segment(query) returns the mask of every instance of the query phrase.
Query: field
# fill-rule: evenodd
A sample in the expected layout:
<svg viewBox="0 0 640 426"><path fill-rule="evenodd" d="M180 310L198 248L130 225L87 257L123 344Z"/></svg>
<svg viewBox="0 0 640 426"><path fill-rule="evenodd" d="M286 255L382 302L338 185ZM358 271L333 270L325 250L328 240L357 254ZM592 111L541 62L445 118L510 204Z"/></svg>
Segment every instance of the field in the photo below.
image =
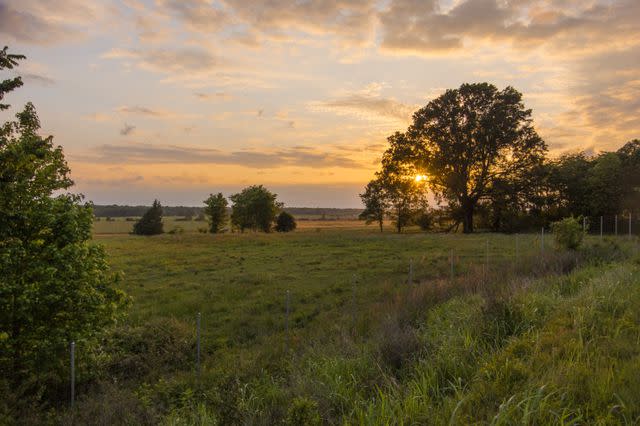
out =
<svg viewBox="0 0 640 426"><path fill-rule="evenodd" d="M640 294L636 239L587 237L586 246L577 252L557 252L549 236L482 234L473 235L377 232L374 226L321 227L321 223L287 234L250 233L213 235L194 232L153 237L96 233L95 240L106 247L113 270L123 272L121 286L133 299L127 319L114 332L100 368L111 379L97 383L88 372L79 388L84 391L74 415L79 422L99 419L102 423L195 424L343 424L466 424L472 422L500 424L605 423L635 422L640 415L639 384ZM201 312L201 374L196 374L196 315ZM104 412L129 413L116 419Z"/></svg>

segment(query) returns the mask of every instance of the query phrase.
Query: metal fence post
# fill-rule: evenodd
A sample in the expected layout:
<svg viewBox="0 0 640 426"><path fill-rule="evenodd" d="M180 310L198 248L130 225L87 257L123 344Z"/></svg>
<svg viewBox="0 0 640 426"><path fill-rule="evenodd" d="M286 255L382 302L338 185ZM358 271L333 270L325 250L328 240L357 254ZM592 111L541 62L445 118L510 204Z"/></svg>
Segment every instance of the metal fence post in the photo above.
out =
<svg viewBox="0 0 640 426"><path fill-rule="evenodd" d="M628 238L631 239L632 235L631 227L632 223L632 214L630 210L629 214L628 227Z"/></svg>
<svg viewBox="0 0 640 426"><path fill-rule="evenodd" d="M450 251L450 280L453 281L454 279L454 252L452 248Z"/></svg>
<svg viewBox="0 0 640 426"><path fill-rule="evenodd" d="M601 216L600 219L600 237L602 240L603 234L603 216Z"/></svg>
<svg viewBox="0 0 640 426"><path fill-rule="evenodd" d="M583 222L582 220L583 224L582 226L583 228L583 233L586 233L587 232L586 225L586 217L583 216Z"/></svg>
<svg viewBox="0 0 640 426"><path fill-rule="evenodd" d="M75 343L73 340L70 344L70 403L72 410L75 402Z"/></svg>
<svg viewBox="0 0 640 426"><path fill-rule="evenodd" d="M614 233L616 237L618 234L618 216L616 213L614 223L615 223L614 228Z"/></svg>
<svg viewBox="0 0 640 426"><path fill-rule="evenodd" d="M196 321L196 338L197 342L196 349L196 372L199 379L201 370L201 364L200 360L201 356L201 313L198 311Z"/></svg>
<svg viewBox="0 0 640 426"><path fill-rule="evenodd" d="M544 255L544 227L542 227L541 230L541 255Z"/></svg>
<svg viewBox="0 0 640 426"><path fill-rule="evenodd" d="M489 254L489 241L490 240L486 239L485 244L485 259L484 276L483 278L485 282L486 282L488 274Z"/></svg>
<svg viewBox="0 0 640 426"><path fill-rule="evenodd" d="M289 338L289 323L290 303L290 292L288 289L286 292L286 305L285 320L286 338L287 342L287 346L288 348Z"/></svg>

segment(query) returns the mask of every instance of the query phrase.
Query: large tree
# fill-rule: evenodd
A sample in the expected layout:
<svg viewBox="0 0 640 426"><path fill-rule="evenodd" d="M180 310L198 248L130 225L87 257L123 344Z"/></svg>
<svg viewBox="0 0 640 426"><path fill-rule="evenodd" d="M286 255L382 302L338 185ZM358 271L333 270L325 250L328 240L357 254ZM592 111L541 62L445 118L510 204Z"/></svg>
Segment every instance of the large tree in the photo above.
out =
<svg viewBox="0 0 640 426"><path fill-rule="evenodd" d="M120 308L126 301L124 294L115 288L116 276L110 272L103 247L91 243L93 209L89 203L82 203L82 196L66 192L73 185L61 146L53 145L53 138L39 136L40 123L33 104L28 103L23 111L17 114L17 121L5 123L0 130L0 380L7 379L14 383L16 393L28 383L40 384L40 378L50 380L66 354L66 349L71 340L85 341L93 338L106 326L113 323Z"/></svg>
<svg viewBox="0 0 640 426"><path fill-rule="evenodd" d="M414 114L412 123L404 137L398 139L388 152L395 162L412 164L417 171L428 175L430 187L439 201L445 200L453 210L459 210L464 232L472 232L474 228L473 216L479 202L490 197L499 181L524 181L531 170L542 163L547 147L533 127L530 110L524 107L521 93L510 87L500 90L488 83L464 84L457 89L450 89Z"/></svg>
<svg viewBox="0 0 640 426"><path fill-rule="evenodd" d="M246 229L250 229L254 231L259 230L266 232L270 232L273 224L279 211L282 207L282 204L276 201L277 195L269 191L262 185L253 185L242 190L240 193L234 194L229 197L232 203L231 224L242 232Z"/></svg>

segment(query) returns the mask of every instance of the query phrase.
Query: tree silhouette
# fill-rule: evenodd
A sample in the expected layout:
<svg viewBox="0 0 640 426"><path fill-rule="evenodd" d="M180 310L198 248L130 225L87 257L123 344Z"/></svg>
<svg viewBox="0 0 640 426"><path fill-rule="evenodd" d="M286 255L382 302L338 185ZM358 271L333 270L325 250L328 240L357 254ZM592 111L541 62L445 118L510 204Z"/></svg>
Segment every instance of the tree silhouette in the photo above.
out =
<svg viewBox="0 0 640 426"><path fill-rule="evenodd" d="M228 219L227 208L228 203L222 192L215 195L211 194L204 202L206 206L205 211L209 221L210 233L218 233L223 231Z"/></svg>
<svg viewBox="0 0 640 426"><path fill-rule="evenodd" d="M155 235L164 233L162 219L163 212L161 204L158 200L154 200L153 205L144 214L139 221L134 224L133 230L133 234L140 235Z"/></svg>
<svg viewBox="0 0 640 426"><path fill-rule="evenodd" d="M289 232L295 230L297 226L295 219L292 215L285 211L282 211L278 216L276 222L275 230L278 232Z"/></svg>
<svg viewBox="0 0 640 426"><path fill-rule="evenodd" d="M413 117L413 123L404 135L400 134L390 140L391 146L385 155L389 162L412 165L419 172L429 176L429 185L438 200L445 200L452 209L460 210L465 233L473 232L473 214L480 200L487 199L492 193L495 182L500 179L514 181L523 178L529 171L542 163L546 150L546 145L533 128L530 111L524 108L521 94L510 86L500 91L493 85L486 83L474 84L464 84L457 89L451 89L416 112Z"/></svg>

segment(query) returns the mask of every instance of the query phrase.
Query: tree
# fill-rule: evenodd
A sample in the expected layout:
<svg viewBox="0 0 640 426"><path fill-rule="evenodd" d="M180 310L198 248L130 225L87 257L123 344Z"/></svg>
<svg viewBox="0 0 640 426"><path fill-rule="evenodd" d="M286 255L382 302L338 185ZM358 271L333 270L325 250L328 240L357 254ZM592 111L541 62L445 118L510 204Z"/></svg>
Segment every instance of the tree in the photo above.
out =
<svg viewBox="0 0 640 426"><path fill-rule="evenodd" d="M259 230L266 232L270 232L273 223L279 210L280 210L283 204L276 202L277 195L270 192L263 185L255 185L243 189L240 193L234 194L229 197L232 203L231 224L242 232L246 229L250 229L254 231Z"/></svg>
<svg viewBox="0 0 640 426"><path fill-rule="evenodd" d="M134 224L133 230L133 234L140 235L155 235L164 233L162 220L163 212L161 204L158 200L154 200L153 204L144 214L139 221Z"/></svg>
<svg viewBox="0 0 640 426"><path fill-rule="evenodd" d="M389 205L382 183L378 178L368 183L363 194L359 195L365 207L365 209L359 214L359 219L364 220L367 225L374 222L378 223L381 232L383 232L383 224L386 212L389 206Z"/></svg>
<svg viewBox="0 0 640 426"><path fill-rule="evenodd" d="M223 231L228 219L227 208L228 204L227 200L221 192L215 195L211 194L204 202L206 206L205 211L209 221L210 231L212 233L219 233Z"/></svg>
<svg viewBox="0 0 640 426"><path fill-rule="evenodd" d="M530 110L524 108L521 94L510 86L500 91L493 85L486 83L474 84L464 84L457 89L451 89L416 112L413 117L413 123L403 137L397 139L387 153L394 162L411 164L421 173L429 176L429 185L438 200L445 200L451 208L460 210L463 223L463 230L467 233L473 232L473 216L479 201L489 197L496 181L500 179L515 180L541 164L546 152L546 145L533 128Z"/></svg>
<svg viewBox="0 0 640 426"><path fill-rule="evenodd" d="M384 198L388 204L387 215L392 219L398 233L413 222L418 212L426 211L428 207L425 180L417 180L418 175L414 166L410 163L395 161L394 152L391 148L383 155L382 164L382 170L376 173L376 178L384 192ZM396 147L406 145L406 135L398 132L388 138L391 147Z"/></svg>
<svg viewBox="0 0 640 426"><path fill-rule="evenodd" d="M16 116L18 121L5 123L0 130L0 377L12 382L16 391L28 382L38 386L39 379L48 380L65 365L58 362L65 359L69 342L73 340L82 342L95 338L106 327L114 322L128 298L114 286L118 277L110 272L103 247L91 243L93 213L91 204L82 203L82 196L65 192L73 185L61 146L54 146L52 136L44 138L39 135L40 123L33 104L29 103Z"/></svg>
<svg viewBox="0 0 640 426"><path fill-rule="evenodd" d="M27 58L23 55L11 54L7 53L8 48L6 45L0 52L0 71L4 69L12 69L18 65L18 61ZM20 76L10 79L6 79L0 82L0 101L4 98L5 94L12 91L17 88L22 86L23 84ZM8 109L10 105L0 103L0 111Z"/></svg>
<svg viewBox="0 0 640 426"><path fill-rule="evenodd" d="M635 139L628 142L616 152L622 161L622 179L621 183L623 190L623 207L629 211L637 211L640 207L640 139Z"/></svg>
<svg viewBox="0 0 640 426"><path fill-rule="evenodd" d="M282 211L277 217L275 230L278 232L289 232L295 230L297 226L295 219L292 215L285 211Z"/></svg>

